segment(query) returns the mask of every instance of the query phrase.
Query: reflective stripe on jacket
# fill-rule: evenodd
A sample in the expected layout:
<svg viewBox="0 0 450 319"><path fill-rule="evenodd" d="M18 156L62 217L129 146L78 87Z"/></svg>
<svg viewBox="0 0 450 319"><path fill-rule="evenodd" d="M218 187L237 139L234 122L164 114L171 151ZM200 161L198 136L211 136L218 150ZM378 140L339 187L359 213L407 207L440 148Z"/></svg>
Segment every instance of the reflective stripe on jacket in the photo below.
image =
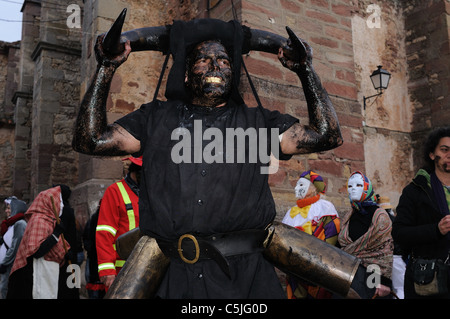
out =
<svg viewBox="0 0 450 319"><path fill-rule="evenodd" d="M120 258L115 250L115 242L118 237L129 230L133 229L139 225L139 218L138 197L123 179L122 180L109 186L106 190L102 199L96 231L96 243L98 262L98 270L100 276L112 275L116 275L120 269L124 265L125 261Z"/></svg>

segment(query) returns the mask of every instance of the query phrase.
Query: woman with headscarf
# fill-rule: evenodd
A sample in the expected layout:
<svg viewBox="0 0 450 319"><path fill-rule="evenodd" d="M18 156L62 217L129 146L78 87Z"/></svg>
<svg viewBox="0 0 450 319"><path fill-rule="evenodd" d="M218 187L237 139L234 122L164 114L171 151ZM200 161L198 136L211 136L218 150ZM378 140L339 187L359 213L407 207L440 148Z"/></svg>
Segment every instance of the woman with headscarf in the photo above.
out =
<svg viewBox="0 0 450 319"><path fill-rule="evenodd" d="M65 239L61 236L66 228L64 224L66 217L63 211L63 204L60 185L52 188L45 190L38 194L25 214L25 218L27 225L14 262L10 275L8 288L7 299L56 299L58 294L58 281L60 271L67 271L59 268L64 265L66 253L70 246Z"/></svg>
<svg viewBox="0 0 450 319"><path fill-rule="evenodd" d="M295 206L289 209L281 222L299 229L324 241L332 245L336 245L338 235L340 228L340 222L338 213L332 203L322 198L322 196L325 192L326 185L322 177L318 174L310 170L302 173L295 187L295 196L298 198ZM326 299L331 297L331 293L322 288L304 283L289 275L287 281L287 295L289 299L300 299L307 298Z"/></svg>
<svg viewBox="0 0 450 319"><path fill-rule="evenodd" d="M13 196L8 198L5 200L6 208L6 218L2 222L0 226L1 243L0 250L0 299L5 299L6 297L8 287L9 275L15 259L19 245L21 241L27 224L23 217L27 209L26 203Z"/></svg>
<svg viewBox="0 0 450 319"><path fill-rule="evenodd" d="M338 236L338 242L342 249L346 252L361 259L361 264L368 269L366 276L360 284L362 290L358 292L362 298L371 298L375 296L382 297L388 296L391 291L391 278L393 258L393 241L391 236L392 222L386 210L378 206L372 184L368 177L358 171L354 171L348 179L347 187L350 203L352 207L352 212L341 219L341 230ZM377 281L377 273L378 268L381 273ZM369 271L374 269L376 273L372 275Z"/></svg>

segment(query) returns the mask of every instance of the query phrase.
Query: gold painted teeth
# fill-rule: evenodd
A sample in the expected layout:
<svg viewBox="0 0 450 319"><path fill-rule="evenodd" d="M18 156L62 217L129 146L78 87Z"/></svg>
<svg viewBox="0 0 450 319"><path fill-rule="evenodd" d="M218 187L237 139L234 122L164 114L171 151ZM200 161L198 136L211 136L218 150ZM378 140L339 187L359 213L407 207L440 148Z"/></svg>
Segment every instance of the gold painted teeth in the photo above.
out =
<svg viewBox="0 0 450 319"><path fill-rule="evenodd" d="M221 78L217 77L207 77L206 80L207 83L219 83L221 82Z"/></svg>

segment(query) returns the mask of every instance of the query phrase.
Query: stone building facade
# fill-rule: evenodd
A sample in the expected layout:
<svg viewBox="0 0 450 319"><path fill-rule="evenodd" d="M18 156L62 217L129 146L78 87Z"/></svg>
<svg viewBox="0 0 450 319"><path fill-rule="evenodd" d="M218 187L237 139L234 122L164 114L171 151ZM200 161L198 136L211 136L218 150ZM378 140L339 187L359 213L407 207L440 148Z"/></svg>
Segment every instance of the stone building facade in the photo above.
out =
<svg viewBox="0 0 450 319"><path fill-rule="evenodd" d="M15 147L14 134L14 112L15 106L13 102L13 94L17 91L18 79L18 66L20 59L20 42L10 43L0 42L0 103L0 172L0 196L3 197L14 192L12 191L13 183L13 178L12 164L14 161L14 151Z"/></svg>
<svg viewBox="0 0 450 319"><path fill-rule="evenodd" d="M235 17L249 27L266 30L286 36L285 25L289 26L312 46L314 51L313 64L336 108L345 142L335 150L302 156L295 156L289 161L280 163L280 169L268 179L275 198L279 219L295 202L293 188L301 171L312 169L323 176L327 184L327 198L343 213L349 210L345 182L353 170L362 170L372 179L376 192L391 198L392 204L396 205L402 190L414 175L420 164L422 141L431 128L450 124L450 0L233 0L200 0L61 0L25 0L22 8L24 24L20 43L0 43L0 168L0 196L4 197L13 194L30 202L40 191L56 183L68 184L73 190L71 201L80 223L84 223L94 211L106 187L123 176L125 168L121 158L101 158L78 154L72 150L71 143L74 121L81 99L89 84L96 67L93 46L97 35L107 31L123 8L129 8L123 31L142 27L170 24L175 19L187 20L199 17L211 17L227 21ZM258 52L251 52L243 57L264 107L295 115L303 124L308 122L305 100L300 82L293 73L283 68L274 55ZM136 52L116 71L107 105L108 118L111 122L152 99L164 58L160 52ZM380 65L392 74L389 88L380 96L369 100L363 109L363 97L376 94L368 77ZM241 91L249 106L256 106L247 80L242 71ZM164 83L160 94L163 99Z"/></svg>

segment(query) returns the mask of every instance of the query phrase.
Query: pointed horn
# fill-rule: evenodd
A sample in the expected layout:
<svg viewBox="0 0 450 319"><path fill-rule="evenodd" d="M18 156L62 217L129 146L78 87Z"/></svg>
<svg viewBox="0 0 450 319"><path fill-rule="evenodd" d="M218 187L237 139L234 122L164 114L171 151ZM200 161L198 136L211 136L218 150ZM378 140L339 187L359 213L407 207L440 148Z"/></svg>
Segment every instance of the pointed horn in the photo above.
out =
<svg viewBox="0 0 450 319"><path fill-rule="evenodd" d="M304 45L300 39L298 37L292 30L289 26L286 26L286 30L288 34L293 46L298 48L306 52L306 49Z"/></svg>
<svg viewBox="0 0 450 319"><path fill-rule="evenodd" d="M104 51L112 55L116 55L122 52L124 48L124 44L128 39L130 41L132 52L149 50L167 52L169 47L170 40L169 39L171 25L152 27L147 27L136 29L121 33L122 28L125 18L127 9L125 7L110 29L106 34L102 43ZM278 48L287 46L287 38L268 31L256 29L250 29L251 36L249 42L246 46L247 50L261 51L274 54L278 54ZM290 34L290 28L288 32Z"/></svg>
<svg viewBox="0 0 450 319"><path fill-rule="evenodd" d="M120 42L122 28L124 23L127 10L128 9L124 8L110 29L106 34L103 40L102 45L104 52L113 56L117 55L123 51L124 49L123 43Z"/></svg>
<svg viewBox="0 0 450 319"><path fill-rule="evenodd" d="M300 39L292 30L292 29L287 26L286 25L286 30L288 34L291 41L291 47L294 49L295 53L294 58L297 59L303 59L307 54L307 50L305 46Z"/></svg>

